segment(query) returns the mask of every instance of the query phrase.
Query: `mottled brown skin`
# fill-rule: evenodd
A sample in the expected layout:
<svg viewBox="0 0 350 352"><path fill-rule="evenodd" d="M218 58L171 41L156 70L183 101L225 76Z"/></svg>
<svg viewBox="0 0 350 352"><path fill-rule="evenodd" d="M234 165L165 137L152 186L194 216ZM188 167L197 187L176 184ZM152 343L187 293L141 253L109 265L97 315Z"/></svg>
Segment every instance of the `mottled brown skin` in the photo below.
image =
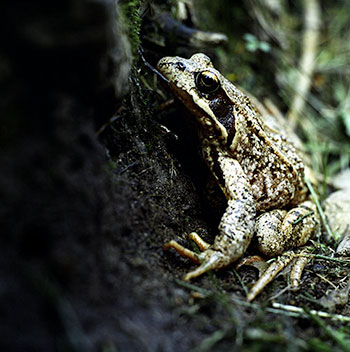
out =
<svg viewBox="0 0 350 352"><path fill-rule="evenodd" d="M190 258L201 265L196 269L185 276L186 281L211 269L217 269L229 265L243 255L250 243L253 235L257 238L260 251L267 256L279 255L290 249L304 245L318 230L319 222L315 206L312 202L307 200L307 189L304 182L304 165L297 151L282 132L268 126L247 97L214 68L209 58L203 54L195 54L189 60L178 57L165 57L158 62L158 70L169 81L170 89L173 93L190 111L196 123L204 159L211 170L226 197L228 204L219 226L219 233L216 237L213 245L206 244L195 234L191 237L203 251L198 255L171 240L164 248L175 248L180 254ZM248 299L252 300L273 277L269 274L266 279L262 276ZM280 266L271 271L281 270Z"/></svg>

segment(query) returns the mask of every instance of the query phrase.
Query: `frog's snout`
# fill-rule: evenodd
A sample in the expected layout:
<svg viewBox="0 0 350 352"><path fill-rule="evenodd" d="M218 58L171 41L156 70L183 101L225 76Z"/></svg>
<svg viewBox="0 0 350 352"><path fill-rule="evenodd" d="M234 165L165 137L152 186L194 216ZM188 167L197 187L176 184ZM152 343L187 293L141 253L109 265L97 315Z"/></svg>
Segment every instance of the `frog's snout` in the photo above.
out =
<svg viewBox="0 0 350 352"><path fill-rule="evenodd" d="M157 69L160 71L165 67L169 65L170 64L172 60L171 61L171 57L164 57L160 59L157 64Z"/></svg>

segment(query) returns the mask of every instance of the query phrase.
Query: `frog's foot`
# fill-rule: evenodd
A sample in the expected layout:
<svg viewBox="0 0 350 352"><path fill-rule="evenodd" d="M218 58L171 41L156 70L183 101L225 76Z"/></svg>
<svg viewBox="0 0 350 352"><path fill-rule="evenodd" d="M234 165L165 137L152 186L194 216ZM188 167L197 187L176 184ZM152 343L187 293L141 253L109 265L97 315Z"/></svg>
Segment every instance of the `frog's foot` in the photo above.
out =
<svg viewBox="0 0 350 352"><path fill-rule="evenodd" d="M290 288L294 290L298 289L300 281L301 276L304 268L308 262L309 258L307 255L308 251L308 248L304 248L296 251L288 251L280 256L273 262L270 265L264 272L248 293L247 298L249 302L253 301L260 292L276 277L278 273L282 270L295 259L290 271Z"/></svg>
<svg viewBox="0 0 350 352"><path fill-rule="evenodd" d="M208 271L214 269L218 269L226 265L227 265L225 261L224 256L221 252L216 250L210 249L210 245L206 242L205 242L197 233L193 232L188 235L198 246L202 253L196 253L188 249L176 242L177 241L172 240L164 245L164 250L168 250L169 248L173 248L182 256L191 259L195 263L200 265L199 267L192 271L186 274L183 278L184 281L188 281L203 274Z"/></svg>
<svg viewBox="0 0 350 352"><path fill-rule="evenodd" d="M297 289L303 269L307 263L307 258L301 256L300 251L290 251L289 249L303 246L311 238L316 234L319 229L319 219L315 204L310 201L305 201L289 211L276 209L262 214L258 217L255 226L256 237L258 242L259 250L267 256L271 257L280 256L267 269L252 288L248 295L248 301L252 301L273 278L295 258L298 257L291 270L291 289Z"/></svg>

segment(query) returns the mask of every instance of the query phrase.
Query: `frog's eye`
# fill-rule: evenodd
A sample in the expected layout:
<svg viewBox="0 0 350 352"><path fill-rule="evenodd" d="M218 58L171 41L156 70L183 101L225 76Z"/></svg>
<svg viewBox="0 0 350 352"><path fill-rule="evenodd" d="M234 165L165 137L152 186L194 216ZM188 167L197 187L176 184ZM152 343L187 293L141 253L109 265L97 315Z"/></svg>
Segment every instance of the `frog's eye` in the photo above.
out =
<svg viewBox="0 0 350 352"><path fill-rule="evenodd" d="M203 71L198 73L195 79L196 85L199 90L203 93L207 94L215 92L220 86L220 82L218 77L217 76L217 75L210 71Z"/></svg>

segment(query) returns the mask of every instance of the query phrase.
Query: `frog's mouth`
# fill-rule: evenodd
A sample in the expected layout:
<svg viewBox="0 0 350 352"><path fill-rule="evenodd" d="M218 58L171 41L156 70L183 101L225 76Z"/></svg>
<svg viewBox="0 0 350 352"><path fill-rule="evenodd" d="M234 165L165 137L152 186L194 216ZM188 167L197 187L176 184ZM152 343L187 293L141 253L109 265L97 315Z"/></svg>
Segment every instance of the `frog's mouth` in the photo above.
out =
<svg viewBox="0 0 350 352"><path fill-rule="evenodd" d="M159 75L163 77L162 82L163 84L166 83L166 88L172 92L189 110L197 115L200 113L200 109L197 108L190 93L191 89L195 89L195 86L191 87L192 86L180 82L189 82L194 81L193 73L189 72L184 73L186 70L186 65L171 57L165 57L160 60L157 65L157 69L159 73Z"/></svg>

